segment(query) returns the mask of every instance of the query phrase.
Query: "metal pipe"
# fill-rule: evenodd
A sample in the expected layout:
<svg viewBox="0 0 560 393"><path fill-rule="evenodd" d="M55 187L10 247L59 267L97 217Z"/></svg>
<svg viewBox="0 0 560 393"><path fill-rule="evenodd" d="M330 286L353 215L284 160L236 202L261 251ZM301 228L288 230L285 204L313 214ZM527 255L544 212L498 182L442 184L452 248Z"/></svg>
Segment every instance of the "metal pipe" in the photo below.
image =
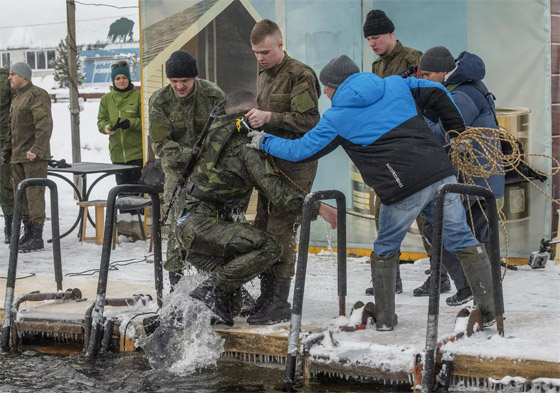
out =
<svg viewBox="0 0 560 393"><path fill-rule="evenodd" d="M161 240L161 230L159 226L159 215L160 211L159 196L156 188L144 185L119 185L111 189L108 195L103 244L99 274L97 293L94 307L92 311L92 323L86 356L91 357L95 357L99 350L99 345L103 328L103 319L104 307L106 303L106 296L112 240L114 233L113 226L114 228L115 203L117 196L123 193L141 193L150 195L152 203L152 224L154 244L154 268L155 284L158 306L162 306L163 280L162 255Z"/></svg>
<svg viewBox="0 0 560 393"><path fill-rule="evenodd" d="M319 200L330 199L336 199L338 226L337 238L338 244L338 296L344 298L346 294L346 223L345 218L346 206L345 197L342 192L333 190L310 193L306 196L303 206L301 230L300 235L294 292L292 306L292 310L287 355L285 377L283 383L283 387L284 391L294 391L295 373L297 358L297 352L302 316L302 311L309 242L310 238L310 226L312 215L314 202ZM339 312L340 310L340 298L339 299Z"/></svg>
<svg viewBox="0 0 560 393"><path fill-rule="evenodd" d="M503 336L503 296L501 282L501 276L497 206L494 194L485 188L475 185L455 183L441 185L436 192L434 214L430 285L425 353L423 369L422 386L422 393L431 392L434 383L438 328L440 288L440 276L443 247L442 242L443 220L443 212L445 197L447 193L474 195L484 198L487 203L491 251L489 257L491 267L498 332Z"/></svg>
<svg viewBox="0 0 560 393"><path fill-rule="evenodd" d="M14 213L13 217L8 270L6 285L6 291L4 309L4 315L2 327L2 337L0 345L1 352L8 352L10 348L9 340L10 334L12 303L13 303L17 270L17 264L19 248L19 239L23 208L22 203L24 192L28 187L43 186L49 187L51 199L51 217L53 237L53 256L54 262L55 280L57 284L57 290L62 290L62 274L60 244L57 189L56 185L52 180L44 178L32 178L21 181L17 186L14 204Z"/></svg>

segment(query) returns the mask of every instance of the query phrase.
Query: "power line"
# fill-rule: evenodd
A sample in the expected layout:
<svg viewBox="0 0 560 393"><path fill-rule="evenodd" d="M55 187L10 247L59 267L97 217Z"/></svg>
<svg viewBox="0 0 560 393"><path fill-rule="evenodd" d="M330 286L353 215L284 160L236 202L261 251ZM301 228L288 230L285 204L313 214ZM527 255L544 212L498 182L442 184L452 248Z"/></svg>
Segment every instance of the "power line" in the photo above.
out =
<svg viewBox="0 0 560 393"><path fill-rule="evenodd" d="M0 29L18 28L23 27L31 27L42 26L51 25L62 24L66 24L66 20L61 22L42 23L40 24L21 25L15 26L0 26ZM119 15L107 17L96 18L80 20L77 20L77 22L83 22L90 21L103 20L116 18L124 16L128 17L137 16L137 14L131 14L129 15Z"/></svg>
<svg viewBox="0 0 560 393"><path fill-rule="evenodd" d="M113 8L120 9L138 8L138 6L116 6L107 4L95 3L84 3L75 0L74 2L77 4L83 5L86 6L100 6L109 7Z"/></svg>

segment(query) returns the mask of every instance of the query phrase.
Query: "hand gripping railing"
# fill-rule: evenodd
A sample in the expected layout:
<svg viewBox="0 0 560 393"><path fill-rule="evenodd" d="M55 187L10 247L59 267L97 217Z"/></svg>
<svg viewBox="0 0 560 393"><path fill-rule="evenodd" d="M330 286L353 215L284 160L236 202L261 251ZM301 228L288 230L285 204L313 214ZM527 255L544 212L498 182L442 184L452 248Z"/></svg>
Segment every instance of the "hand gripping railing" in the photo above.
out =
<svg viewBox="0 0 560 393"><path fill-rule="evenodd" d="M32 178L21 181L18 185L16 192L10 244L10 251L9 262L6 286L6 290L2 331L1 348L2 352L8 352L10 348L9 342L11 319L16 278L19 243L20 229L22 217L22 203L25 190L29 187L44 186L48 187L50 191L51 211L51 221L55 280L57 284L57 291L62 291L62 275L59 224L58 199L57 188L56 184L51 180L43 178Z"/></svg>
<svg viewBox="0 0 560 393"><path fill-rule="evenodd" d="M339 315L345 315L345 299L347 292L346 247L346 206L345 197L342 192L333 190L310 193L306 196L303 207L301 230L300 235L295 284L292 307L290 330L288 345L285 377L283 383L283 387L284 391L294 391L295 372L300 329L301 325L305 280L308 256L308 249L310 237L310 225L312 217L313 203L319 200L330 199L336 199L338 228L337 233L338 292L339 298Z"/></svg>
<svg viewBox="0 0 560 393"><path fill-rule="evenodd" d="M466 194L482 197L487 201L489 233L491 249L489 255L494 295L494 300L497 329L500 335L504 336L503 317L504 309L501 276L498 216L495 196L491 191L479 186L453 183L440 186L437 191L435 201L432 249L428 316L427 323L425 356L423 369L422 386L422 393L427 393L433 390L435 371L435 361L438 330L440 287L440 277L442 253L443 249L442 242L443 220L443 213L445 197L447 193Z"/></svg>
<svg viewBox="0 0 560 393"><path fill-rule="evenodd" d="M158 192L154 187L143 185L119 185L111 189L108 195L103 244L96 299L94 308L92 314L92 327L86 356L91 357L95 357L99 350L100 340L103 328L103 319L104 307L106 303L106 295L112 242L115 210L115 202L118 195L124 193L142 193L150 195L152 203L152 233L154 248L154 269L156 293L158 306L162 305L163 280L162 261L161 234L161 229L159 225L160 217L160 205Z"/></svg>

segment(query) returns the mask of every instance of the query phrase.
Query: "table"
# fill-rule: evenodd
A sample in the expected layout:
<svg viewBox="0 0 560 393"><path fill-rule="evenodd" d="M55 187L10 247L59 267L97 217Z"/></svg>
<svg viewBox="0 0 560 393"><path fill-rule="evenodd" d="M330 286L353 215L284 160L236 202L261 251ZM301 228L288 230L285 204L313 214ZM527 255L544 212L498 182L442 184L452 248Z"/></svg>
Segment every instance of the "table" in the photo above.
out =
<svg viewBox="0 0 560 393"><path fill-rule="evenodd" d="M56 168L48 167L48 175L60 178L70 185L74 190L80 202L87 201L92 190L95 185L104 178L117 172L137 169L137 166L127 165L123 165L104 163L80 162L82 163L72 163L70 167L64 168ZM77 219L69 230L59 236L61 239L71 233L83 220L83 211L84 207L80 207ZM80 175L82 179L82 189L80 190L72 181L59 173L70 173L74 175ZM88 188L87 184L87 175L102 173ZM80 225L77 238L81 238L82 225ZM88 215L89 222L95 227L95 224Z"/></svg>

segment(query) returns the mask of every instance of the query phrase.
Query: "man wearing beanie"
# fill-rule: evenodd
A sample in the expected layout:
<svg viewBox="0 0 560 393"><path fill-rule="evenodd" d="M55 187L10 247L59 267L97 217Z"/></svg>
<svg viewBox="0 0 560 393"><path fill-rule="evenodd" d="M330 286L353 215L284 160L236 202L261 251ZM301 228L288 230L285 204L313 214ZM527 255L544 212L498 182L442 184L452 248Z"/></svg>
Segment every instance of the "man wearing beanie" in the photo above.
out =
<svg viewBox="0 0 560 393"><path fill-rule="evenodd" d="M427 80L442 83L451 94L464 119L466 125L471 127L498 128L494 104L491 95L482 80L485 75L485 65L481 58L468 52L462 52L456 61L448 49L442 46L437 46L427 50L420 59L419 68L420 76ZM458 306L466 303L473 298L473 291L479 289L472 286L471 277L465 275L461 268L461 264L456 255L444 249L442 257L443 266L454 282L458 293L446 299L446 303L451 306ZM469 226L473 228L477 240L485 245L487 252L490 246L488 225L487 220L488 215L486 201L472 196L465 196L463 206L466 211ZM486 178L478 177L467 179L460 175L459 181L465 183L472 183L490 189L498 199L504 195L505 175L495 174ZM443 145L447 144L446 134L437 116L428 115L427 123ZM481 147L476 140L472 142L474 150L479 152L475 165L484 168L489 164ZM428 280L421 287L414 289L413 296L429 296L429 284ZM433 229L431 224L427 222L424 226L425 235L431 240ZM494 148L500 149L500 143L496 141Z"/></svg>
<svg viewBox="0 0 560 393"><path fill-rule="evenodd" d="M10 127L5 141L2 146L2 163L11 163L14 191L21 181L30 178L47 178L47 163L50 158L50 141L53 125L50 99L46 91L34 85L31 81L32 71L28 64L19 62L12 65L10 69L9 78L10 84L15 93L10 107ZM44 187L28 187L23 197L23 206L22 219L24 226L24 235L19 241L19 252L26 252L43 249L44 245L42 236L45 217L45 208Z"/></svg>
<svg viewBox="0 0 560 393"><path fill-rule="evenodd" d="M155 154L160 158L165 176L164 193L164 201L168 205L192 148L203 128L214 106L224 107L225 93L215 84L206 80L197 78L198 72L196 59L188 52L184 50L179 50L172 53L166 63L166 74L170 84L155 92L149 100L149 135L152 141L152 147ZM178 244L175 232L177 218L182 211L182 198L178 198L168 215L171 222L167 245L167 257L164 266L169 272L171 284L175 285L180 279L186 262Z"/></svg>
<svg viewBox="0 0 560 393"><path fill-rule="evenodd" d="M300 138L318 123L320 116L318 106L320 87L315 73L311 67L291 57L284 51L281 31L276 23L264 18L252 28L250 39L253 51L261 67L257 80L257 95L258 109L253 109L246 114L250 127L261 128L275 135L290 139ZM273 206L263 193L259 193L255 225L278 238L283 244L283 254L279 261L266 272L261 275L261 293L256 306L248 320L249 324L271 324L290 320L291 315L290 304L287 300L289 295L291 279L295 272L297 228L301 215L288 213L282 208ZM302 190L307 193L311 190L318 162L294 163L279 159L274 159L274 165Z"/></svg>
<svg viewBox="0 0 560 393"><path fill-rule="evenodd" d="M409 227L419 213L423 212L429 221L433 220L436 191L441 184L456 183L453 167L447 154L418 111L431 110L439 116L445 130L464 131L465 125L449 94L441 84L414 78L404 79L398 76L391 76L383 79L371 73L359 73L356 65L346 56L341 56L328 63L320 73L320 80L325 86L324 91L333 104L323 115L318 124L300 139L291 140L256 131L249 134L252 138L250 145L276 157L296 161L319 159L341 145L361 173L365 183L374 188L382 203L379 218L379 230L371 256L371 272L376 304L376 330L391 331L397 323L395 311L395 296L396 276L400 247ZM459 194L451 194L446 201L446 213L443 224L443 243L448 250L456 253L461 261L478 270L471 284L477 284L492 297L492 284L487 255L468 227ZM485 323L489 324L495 319L493 304L486 302L474 293Z"/></svg>
<svg viewBox="0 0 560 393"><path fill-rule="evenodd" d="M367 15L363 27L364 36L368 41L369 45L378 57L372 64L372 72L380 77L386 77L392 75L399 75L411 67L417 65L422 52L415 49L403 46L400 41L396 40L394 33L395 28L392 21L388 17L383 10L371 10Z"/></svg>

